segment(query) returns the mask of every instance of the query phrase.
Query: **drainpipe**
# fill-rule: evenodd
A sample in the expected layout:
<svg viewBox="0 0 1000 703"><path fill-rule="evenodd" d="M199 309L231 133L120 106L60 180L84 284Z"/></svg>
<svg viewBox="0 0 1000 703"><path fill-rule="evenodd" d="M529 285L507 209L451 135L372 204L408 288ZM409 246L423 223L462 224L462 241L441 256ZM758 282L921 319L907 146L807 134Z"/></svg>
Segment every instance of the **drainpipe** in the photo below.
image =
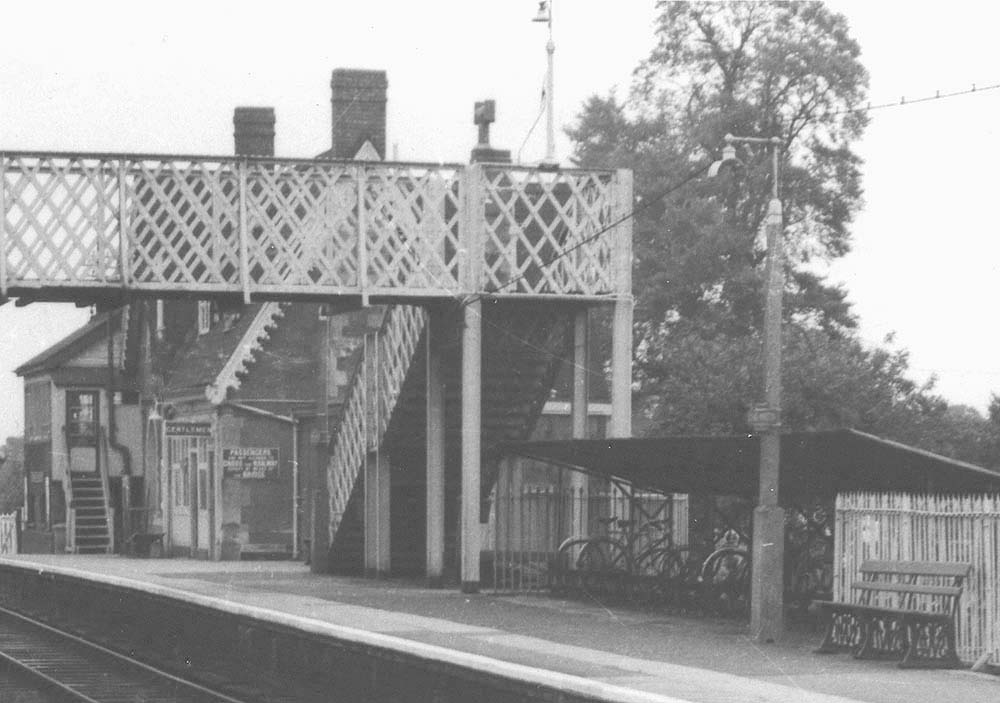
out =
<svg viewBox="0 0 1000 703"><path fill-rule="evenodd" d="M114 311L107 311L107 342L108 380L108 439L109 445L120 456L122 464L122 492L121 496L123 513L122 518L122 541L127 544L131 531L131 486L130 477L132 472L130 450L118 442L116 415L117 403L115 402L118 391L118 384L117 371L114 358L114 334L113 317ZM125 334L124 323L124 306L121 310L123 339ZM110 480L110 465L106 469Z"/></svg>
<svg viewBox="0 0 1000 703"><path fill-rule="evenodd" d="M299 501L299 473L298 450L298 419L293 415L285 416L241 403L233 402L227 402L228 406L253 414L290 424L291 428L292 462L292 558L297 560L299 556L298 523Z"/></svg>
<svg viewBox="0 0 1000 703"><path fill-rule="evenodd" d="M291 418L292 451L292 559L296 561L299 557L299 475L298 448L298 422L294 415Z"/></svg>

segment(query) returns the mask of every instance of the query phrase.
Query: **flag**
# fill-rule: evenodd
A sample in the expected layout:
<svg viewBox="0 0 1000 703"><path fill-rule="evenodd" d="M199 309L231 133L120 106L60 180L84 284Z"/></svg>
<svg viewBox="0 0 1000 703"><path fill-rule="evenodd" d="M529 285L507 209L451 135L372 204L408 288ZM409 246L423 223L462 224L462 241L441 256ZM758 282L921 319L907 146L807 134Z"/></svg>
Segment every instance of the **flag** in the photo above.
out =
<svg viewBox="0 0 1000 703"><path fill-rule="evenodd" d="M536 16L532 21L535 22L547 22L551 21L551 10L548 0L539 0L539 4Z"/></svg>

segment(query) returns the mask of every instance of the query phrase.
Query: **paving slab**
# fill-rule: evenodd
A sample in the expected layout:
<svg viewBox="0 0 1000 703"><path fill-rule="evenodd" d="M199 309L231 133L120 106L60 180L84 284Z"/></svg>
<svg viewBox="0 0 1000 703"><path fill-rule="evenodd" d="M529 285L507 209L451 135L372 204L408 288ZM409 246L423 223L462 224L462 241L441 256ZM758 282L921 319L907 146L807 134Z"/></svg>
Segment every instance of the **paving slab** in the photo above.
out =
<svg viewBox="0 0 1000 703"><path fill-rule="evenodd" d="M296 623L339 628L330 633L368 632L398 646L424 646L430 652L447 651L478 666L493 660L521 673L556 676L567 685L589 686L603 695L620 694L620 700L697 702L828 703L853 700L875 703L1000 702L1000 678L961 670L899 670L893 662L857 661L845 655L813 655L820 636L807 624L794 624L780 644L758 645L750 640L745 623L732 620L629 609L595 601L586 602L540 596L466 595L451 589L431 589L393 580L378 581L317 575L295 562L213 562L179 559L132 559L113 556L69 555L19 555L0 560L163 592L181 598L196 596L253 609L268 617L293 616Z"/></svg>

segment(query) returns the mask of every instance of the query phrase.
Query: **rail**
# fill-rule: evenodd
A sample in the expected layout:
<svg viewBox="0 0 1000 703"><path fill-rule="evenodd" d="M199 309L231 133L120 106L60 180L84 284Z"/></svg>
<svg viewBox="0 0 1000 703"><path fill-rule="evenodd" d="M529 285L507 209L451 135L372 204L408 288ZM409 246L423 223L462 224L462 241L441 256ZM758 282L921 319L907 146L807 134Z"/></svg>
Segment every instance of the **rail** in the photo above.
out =
<svg viewBox="0 0 1000 703"><path fill-rule="evenodd" d="M9 669L13 669L35 681L40 688L53 694L56 699L84 703L99 703L122 700L181 700L203 703L244 703L238 699L141 662L12 610L0 607L0 634L3 640L0 661Z"/></svg>
<svg viewBox="0 0 1000 703"><path fill-rule="evenodd" d="M376 297L388 302L465 295L611 297L629 294L630 228L622 219L632 209L631 174L626 171L543 170L507 165L441 165L130 154L78 154L0 151L0 297L63 299L126 293L152 295L239 295L260 300L345 296Z"/></svg>

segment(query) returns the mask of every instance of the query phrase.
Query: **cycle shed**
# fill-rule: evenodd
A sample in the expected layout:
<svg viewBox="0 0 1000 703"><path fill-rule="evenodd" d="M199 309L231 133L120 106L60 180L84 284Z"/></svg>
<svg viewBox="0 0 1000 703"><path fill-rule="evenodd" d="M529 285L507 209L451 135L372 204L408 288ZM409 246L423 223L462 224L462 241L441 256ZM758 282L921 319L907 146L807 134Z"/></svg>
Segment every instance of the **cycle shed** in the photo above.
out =
<svg viewBox="0 0 1000 703"><path fill-rule="evenodd" d="M624 496L624 503L632 506L649 495L684 494L691 496L689 557L696 553L696 542L707 555L727 535L749 540L748 530L733 518L733 505L751 509L758 489L759 441L754 435L734 436L668 436L639 438L511 441L494 446L494 458L501 466L519 458L590 475L590 484L604 487L597 500ZM1000 488L1000 473L852 429L783 433L781 451L782 461L779 500L789 513L789 525L826 530L832 555L833 504L838 493L901 491L915 493L997 492ZM563 521L554 521L563 530L559 539L541 540L550 546L534 555L533 563L546 573L547 585L555 583L552 572L558 568L552 545L571 537ZM513 562L495 542L493 557L495 579L508 578L503 569ZM585 515L570 532L591 534L610 528L588 519ZM504 515L498 504L491 517L498 525L493 532L500 535ZM641 513L628 515L629 530L640 529ZM828 597L823 584L814 584L820 588L808 597ZM816 527L813 514L829 522L826 526ZM797 568L786 554L786 574ZM619 575L610 587L629 586ZM812 547L804 545L801 555L806 559ZM584 500L583 505L594 505L594 499ZM523 561L512 568L525 569ZM639 569L660 568L647 564Z"/></svg>

